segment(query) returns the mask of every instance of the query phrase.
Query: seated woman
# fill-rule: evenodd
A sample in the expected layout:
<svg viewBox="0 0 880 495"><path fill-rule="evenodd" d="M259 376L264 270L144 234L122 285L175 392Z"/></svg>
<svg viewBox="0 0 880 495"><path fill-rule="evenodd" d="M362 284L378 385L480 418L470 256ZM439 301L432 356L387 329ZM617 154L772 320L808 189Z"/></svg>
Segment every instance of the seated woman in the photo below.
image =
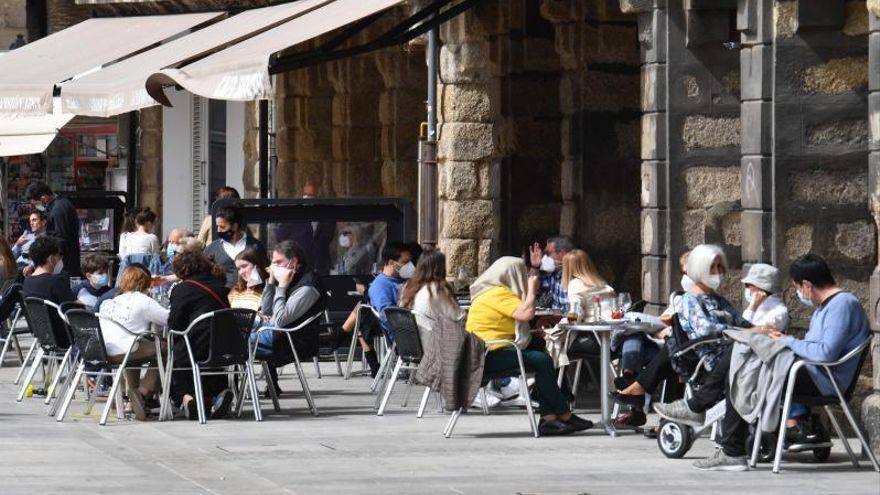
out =
<svg viewBox="0 0 880 495"><path fill-rule="evenodd" d="M453 288L447 280L446 273L446 256L440 251L435 249L424 252L420 258L412 278L406 282L401 292L400 301L400 306L413 309L418 327L421 341L423 346L430 341L430 332L434 322L443 319L457 321L461 320L464 314L455 297Z"/></svg>
<svg viewBox="0 0 880 495"><path fill-rule="evenodd" d="M120 236L119 257L123 260L126 256L134 254L159 254L160 244L158 237L153 232L157 218L156 214L148 208L143 208L136 213L133 218L135 229L133 232L125 232Z"/></svg>
<svg viewBox="0 0 880 495"><path fill-rule="evenodd" d="M694 282L694 286L682 296L678 310L679 320L683 330L690 339L721 335L724 330L732 329L753 328L752 324L741 317L738 311L723 297L716 292L721 285L727 269L726 260L722 250L719 246L702 244L694 248L689 254L687 264L687 275ZM675 372L668 352L659 352L632 383L615 395L615 400L623 404L638 405L644 404L644 393L651 392L664 380L673 376ZM713 369L727 349L728 345L724 343L699 347L696 354L705 359L704 366L709 372ZM755 331L769 332L773 327L758 327Z"/></svg>
<svg viewBox="0 0 880 495"><path fill-rule="evenodd" d="M81 267L84 277L79 286L75 289L77 300L90 309L94 309L100 297L110 290L109 283L109 277L110 263L106 256L98 254L90 254L84 257Z"/></svg>
<svg viewBox="0 0 880 495"><path fill-rule="evenodd" d="M139 335L147 334L151 329L151 325L166 326L168 321L169 311L147 295L151 284L151 274L141 266L130 266L121 274L116 297L103 302L99 316L113 321L120 326L101 321L101 329L109 359L115 363L120 363ZM154 402L160 388L159 371L151 367L142 380L138 369L125 370L127 394L136 418L143 421L147 416L146 401ZM133 365L156 356L156 346L147 341L136 342L127 362Z"/></svg>
<svg viewBox="0 0 880 495"><path fill-rule="evenodd" d="M182 281L172 288L170 296L170 311L168 319L169 328L180 331L187 329L192 321L206 313L229 307L227 297L228 290L225 286L225 273L201 252L193 250L186 250L176 255L172 265L175 275ZM216 375L202 376L202 389L205 396L197 399L203 400L212 419L224 418L228 413L233 398L226 376ZM171 384L170 397L188 419L194 420L198 418L194 395L195 391L192 374L189 370L174 371ZM191 331L189 338L194 356L198 359L207 354L209 343L209 328L205 325L199 325ZM174 342L174 367L191 367L185 342L181 337Z"/></svg>
<svg viewBox="0 0 880 495"><path fill-rule="evenodd" d="M542 348L541 342L531 339L529 323L534 318L536 295L540 284L538 268L527 270L525 262L521 258L503 257L494 262L471 286L471 303L465 329L486 341L501 339L515 340L521 349L526 369L535 373L536 396L542 417L539 426L540 435L564 435L591 428L593 423L572 414L565 396L556 384L556 376L552 359ZM484 374L518 368L516 351L509 346L493 345L485 356ZM540 250L540 246L532 246L531 251Z"/></svg>
<svg viewBox="0 0 880 495"><path fill-rule="evenodd" d="M234 262L238 273L238 279L230 291L228 297L231 307L250 309L256 311L261 311L262 296L264 289L267 275L267 265L263 255L253 248L247 248L237 255Z"/></svg>
<svg viewBox="0 0 880 495"><path fill-rule="evenodd" d="M768 264L757 263L751 266L748 273L741 281L744 286L744 300L747 305L742 317L757 326L751 330L766 333L771 329L783 333L787 330L790 320L787 307L778 295L781 289L781 278L778 269ZM655 404L655 411L666 419L687 423L701 423L707 410L723 399L727 384L727 380L731 357L731 346L727 346L715 366L703 380L700 388L694 391L690 398L677 400L667 404ZM807 408L800 404L792 403L793 417L807 414Z"/></svg>
<svg viewBox="0 0 880 495"><path fill-rule="evenodd" d="M337 268L339 274L356 275L363 275L371 273L373 266L373 261L369 244L363 243L361 229L355 224L349 224L341 228L340 234L338 240L338 246L345 251L340 257L339 265Z"/></svg>

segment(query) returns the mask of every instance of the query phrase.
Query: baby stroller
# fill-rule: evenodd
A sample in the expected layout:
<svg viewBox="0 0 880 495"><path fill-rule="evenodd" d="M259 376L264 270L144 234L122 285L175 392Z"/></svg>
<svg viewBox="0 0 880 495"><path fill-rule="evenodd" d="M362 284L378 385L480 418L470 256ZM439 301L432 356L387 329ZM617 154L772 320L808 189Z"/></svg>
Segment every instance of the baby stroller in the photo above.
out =
<svg viewBox="0 0 880 495"><path fill-rule="evenodd" d="M671 357L677 370L683 370L688 372L687 379L684 384L684 395L686 399L692 397L694 392L700 388L702 380L706 373L705 360L697 354L697 349L705 346L716 345L724 340L723 336L712 336L695 339L690 339L682 328L677 314L672 316L672 333L666 349L661 351L672 352ZM658 427L657 442L660 450L667 458L681 458L689 451L698 437L707 431L711 430L709 437L714 441L718 432L719 420L724 417L725 407L725 402L721 401L706 412L705 419L702 425L686 424L662 419Z"/></svg>

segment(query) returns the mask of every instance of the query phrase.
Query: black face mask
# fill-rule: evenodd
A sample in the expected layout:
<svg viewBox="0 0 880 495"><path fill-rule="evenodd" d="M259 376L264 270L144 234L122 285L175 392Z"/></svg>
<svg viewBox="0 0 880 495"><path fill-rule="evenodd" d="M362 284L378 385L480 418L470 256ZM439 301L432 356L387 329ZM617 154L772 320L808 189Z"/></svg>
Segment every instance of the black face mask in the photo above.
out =
<svg viewBox="0 0 880 495"><path fill-rule="evenodd" d="M217 232L217 236L222 240L228 242L232 242L235 233L230 230L228 230L224 232Z"/></svg>

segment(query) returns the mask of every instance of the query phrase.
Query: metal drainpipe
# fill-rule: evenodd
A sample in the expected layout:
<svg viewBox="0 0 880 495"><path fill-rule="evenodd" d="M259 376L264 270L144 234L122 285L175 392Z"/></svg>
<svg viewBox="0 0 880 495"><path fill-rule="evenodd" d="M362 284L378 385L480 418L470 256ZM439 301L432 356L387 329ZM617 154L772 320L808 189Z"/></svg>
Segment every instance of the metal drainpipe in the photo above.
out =
<svg viewBox="0 0 880 495"><path fill-rule="evenodd" d="M437 89L439 65L438 65L440 43L439 36L439 27L434 27L427 34L427 132L425 136L420 136L419 145L418 210L418 240L421 244L436 245L438 241L439 219L437 149Z"/></svg>
<svg viewBox="0 0 880 495"><path fill-rule="evenodd" d="M268 100L259 100L258 105L259 136L258 139L259 165L258 175L259 179L259 198L264 199L268 198L269 184L269 111Z"/></svg>

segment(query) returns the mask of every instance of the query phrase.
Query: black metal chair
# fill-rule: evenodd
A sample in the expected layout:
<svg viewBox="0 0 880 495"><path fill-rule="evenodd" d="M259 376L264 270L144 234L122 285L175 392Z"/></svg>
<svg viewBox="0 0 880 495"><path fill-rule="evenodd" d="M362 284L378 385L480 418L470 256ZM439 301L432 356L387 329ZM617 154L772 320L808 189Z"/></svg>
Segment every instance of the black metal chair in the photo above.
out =
<svg viewBox="0 0 880 495"><path fill-rule="evenodd" d="M423 356L423 349L415 316L410 309L398 307L389 307L384 310L384 314L389 325L394 332L395 348L397 359L389 380L381 394L382 398L378 408L377 415L382 416L401 372L405 369L410 371L410 375L407 381L407 386L402 404L405 408L412 385L412 374L417 368Z"/></svg>
<svg viewBox="0 0 880 495"><path fill-rule="evenodd" d="M164 420L170 413L170 386L174 371L192 371L196 398L204 397L201 380L201 375L241 375L245 378L242 382L242 393L238 394L236 410L240 412L244 396L244 388L247 387L250 391L256 421L262 421L259 399L253 367L253 357L249 340L257 315L256 311L240 308L229 308L206 313L193 320L184 331L168 329L168 354L160 417ZM196 355L190 340L190 334L196 330L209 332L208 344L204 355ZM173 338L183 339L187 352L190 366L174 366ZM206 424L206 414L203 400L195 400L200 424Z"/></svg>
<svg viewBox="0 0 880 495"><path fill-rule="evenodd" d="M123 419L122 384L124 370L130 368L140 369L143 364L151 364L152 361L129 367L129 357L141 335L131 333L126 327L111 319L102 317L86 309L75 308L66 311L64 315L72 334L76 347L79 351L76 370L64 388L66 392L60 411L56 419L59 422L63 421L77 387L84 375L100 377L112 376L112 383L107 401L98 424L105 425L113 402L116 402L117 417ZM122 332L130 333L135 338L122 360L115 364L106 353L106 347L103 337L102 326L112 325ZM159 337L154 334L157 356L155 365L161 370L161 349ZM90 414L96 396L91 393L86 408L86 414ZM142 345L149 343L141 340Z"/></svg>
<svg viewBox="0 0 880 495"><path fill-rule="evenodd" d="M49 365L49 369L44 371L46 377L54 375L51 384L46 391L45 405L49 405L65 370L72 371L72 362L71 355L74 350L71 344L72 340L68 329L61 316L58 305L50 301L27 296L24 300L24 312L27 323L39 344L31 366L18 395L15 401L20 402L25 396L28 386L32 383L37 370L45 363ZM54 406L49 411L50 416L54 414Z"/></svg>
<svg viewBox="0 0 880 495"><path fill-rule="evenodd" d="M819 362L803 360L796 361L789 370L786 391L782 410L773 466L773 473L779 473L781 464L781 456L784 449L785 427L792 402L797 402L809 406L822 406L840 440L843 444L854 467L859 468L858 457L852 449L831 408L832 404L840 406L851 427L858 437L863 450L868 456L876 472L880 472L880 464L877 459L847 404L852 397L860 371L870 352L870 335L864 342L834 362ZM827 375L834 389L836 395L830 396L795 396L793 393L799 370L806 366L818 367L823 373ZM845 391L842 392L832 373L831 369L854 359L858 359L859 363L853 378ZM756 465L761 443L761 435L755 434L752 455L750 461L752 468ZM759 431L761 418L758 418Z"/></svg>
<svg viewBox="0 0 880 495"><path fill-rule="evenodd" d="M23 364L25 360L18 338L19 335L30 333L30 329L26 327L17 328L17 324L21 314L21 310L19 305L20 299L20 293L22 286L19 284L12 284L7 286L0 297L0 333L0 339L3 343L2 350L0 350L0 367L4 362L5 356L11 346L15 347L20 362Z"/></svg>
<svg viewBox="0 0 880 495"><path fill-rule="evenodd" d="M384 338L381 331L378 315L375 310L371 305L365 303L361 303L356 314L356 321L351 340L346 363L345 379L347 380L351 377L353 364L354 359L358 343L358 337L362 337L368 342L377 338Z"/></svg>

